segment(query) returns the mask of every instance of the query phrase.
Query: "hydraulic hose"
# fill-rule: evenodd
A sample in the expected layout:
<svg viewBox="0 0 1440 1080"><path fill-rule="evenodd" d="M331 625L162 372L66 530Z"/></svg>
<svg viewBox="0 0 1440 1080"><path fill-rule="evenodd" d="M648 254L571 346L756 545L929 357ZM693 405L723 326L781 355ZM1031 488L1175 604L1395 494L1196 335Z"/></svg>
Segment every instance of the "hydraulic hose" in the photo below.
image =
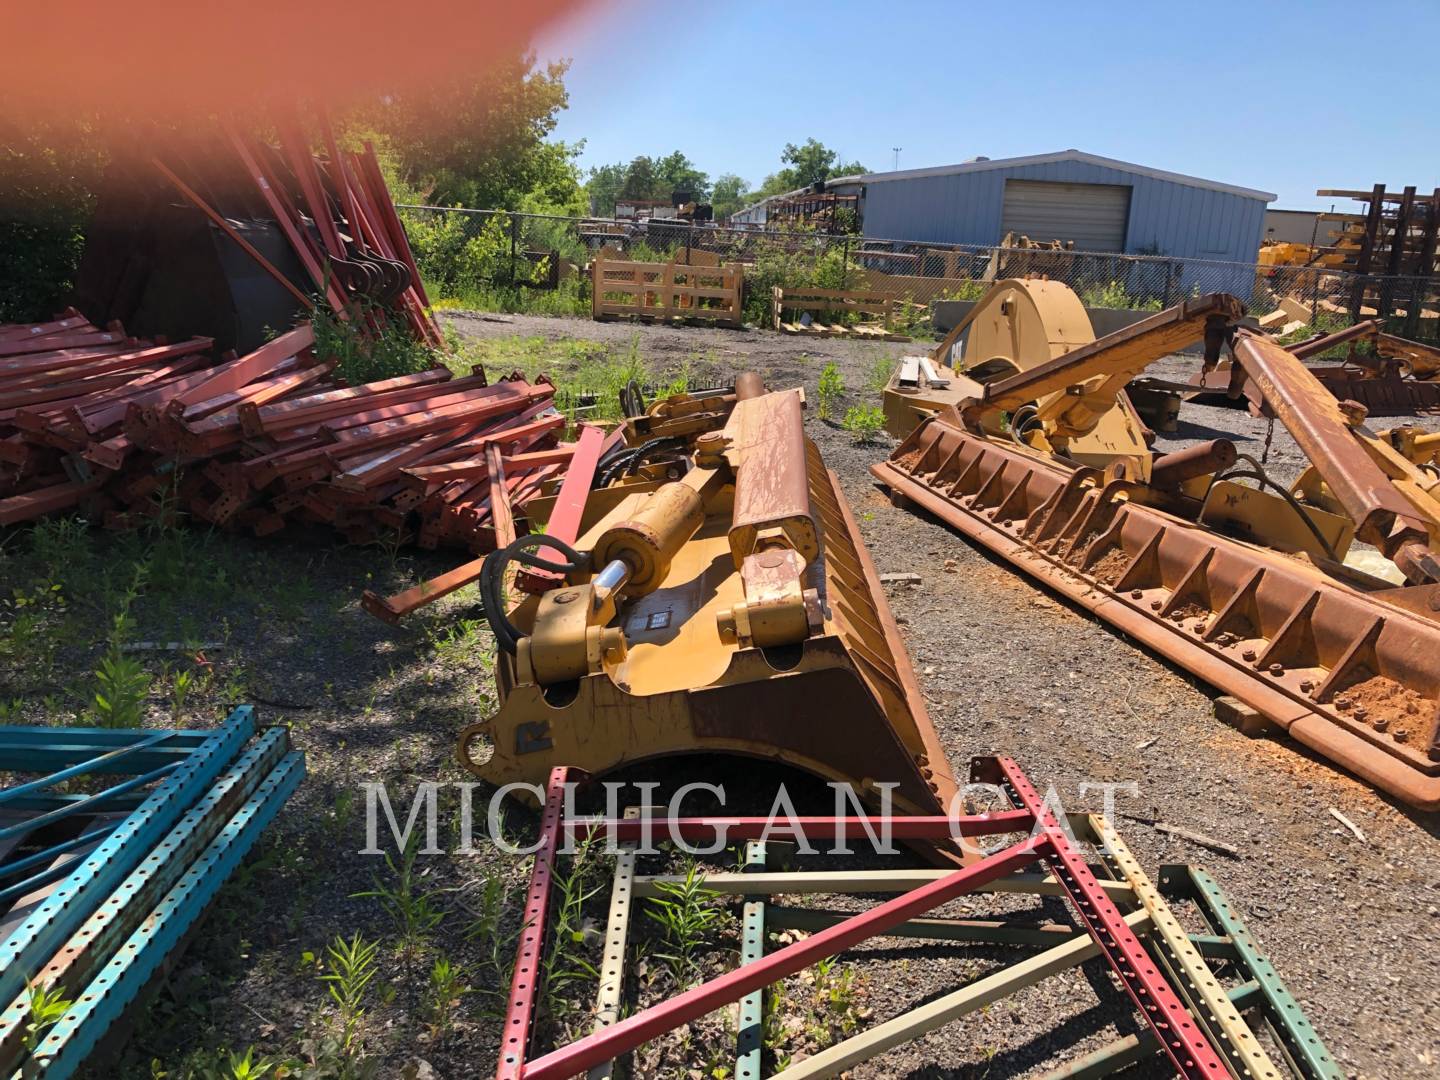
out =
<svg viewBox="0 0 1440 1080"><path fill-rule="evenodd" d="M1236 460L1248 463L1252 469L1233 468L1221 474L1215 475L1202 503L1201 517L1214 484L1222 479L1247 478L1257 481L1261 486L1273 488L1289 505L1318 542L1332 561L1342 562L1330 543L1321 532L1299 502L1288 489L1268 476L1259 462L1252 455L1239 453Z"/></svg>
<svg viewBox="0 0 1440 1080"><path fill-rule="evenodd" d="M1038 407L1032 403L1020 406L1011 414L1009 428L1010 437L1015 444L1029 448L1028 444L1023 441L1023 436L1032 424L1038 422Z"/></svg>
<svg viewBox="0 0 1440 1080"><path fill-rule="evenodd" d="M630 379L620 391L619 397L623 415L630 418L643 416L646 409L644 398L638 383L635 379Z"/></svg>
<svg viewBox="0 0 1440 1080"><path fill-rule="evenodd" d="M518 538L503 548L491 553L484 561L479 581L484 613L500 648L513 656L522 634L508 618L505 608L503 590L505 572L512 561L535 568L567 575L588 566L589 558L560 539L543 534L529 534ZM560 561L539 557L533 550L544 547L559 550L567 561Z"/></svg>
<svg viewBox="0 0 1440 1080"><path fill-rule="evenodd" d="M648 441L614 458L599 475L595 487L605 487L620 476L633 473L645 460L661 450L682 448L685 440L674 436L663 436Z"/></svg>

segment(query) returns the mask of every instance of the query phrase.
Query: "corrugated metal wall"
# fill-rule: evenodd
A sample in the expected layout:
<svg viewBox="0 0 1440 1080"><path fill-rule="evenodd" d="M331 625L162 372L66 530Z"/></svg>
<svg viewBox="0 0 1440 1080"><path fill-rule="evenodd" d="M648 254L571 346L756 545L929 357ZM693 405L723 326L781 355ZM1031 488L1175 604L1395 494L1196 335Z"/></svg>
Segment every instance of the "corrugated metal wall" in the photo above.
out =
<svg viewBox="0 0 1440 1080"><path fill-rule="evenodd" d="M752 225L763 226L767 219L767 208L763 205L756 205L751 207L747 207L729 216L729 222L734 225Z"/></svg>
<svg viewBox="0 0 1440 1080"><path fill-rule="evenodd" d="M1132 189L1125 253L1156 253L1184 258L1254 262L1262 236L1265 205L1263 200L1167 181L1086 162L1064 161L870 183L866 185L863 212L864 234L869 237L930 242L990 245L1000 241L1004 185L1007 178L1069 182L1129 185Z"/></svg>

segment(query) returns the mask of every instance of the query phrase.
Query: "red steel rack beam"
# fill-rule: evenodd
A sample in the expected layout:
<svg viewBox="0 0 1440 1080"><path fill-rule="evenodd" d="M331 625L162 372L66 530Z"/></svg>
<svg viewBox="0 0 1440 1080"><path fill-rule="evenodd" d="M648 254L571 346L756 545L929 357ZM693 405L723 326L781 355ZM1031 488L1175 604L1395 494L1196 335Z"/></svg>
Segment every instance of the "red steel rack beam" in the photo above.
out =
<svg viewBox="0 0 1440 1080"><path fill-rule="evenodd" d="M514 1072L503 1071L509 1056L503 1057L499 1080L565 1080L628 1052L659 1035L742 998L830 956L843 951L1034 862L1049 842L1043 838L1028 838L982 860L879 905L737 969L709 981L548 1054Z"/></svg>
<svg viewBox="0 0 1440 1080"><path fill-rule="evenodd" d="M1009 795L1034 817L1038 834L1046 841L1043 856L1088 929L1181 1076L1209 1080L1224 1080L1231 1075L1207 1036L1150 957L1113 902L1108 898L1081 854L1074 848L1052 812L1013 758L977 759L971 775L977 780L1001 783Z"/></svg>
<svg viewBox="0 0 1440 1080"><path fill-rule="evenodd" d="M569 767L559 766L550 772L542 819L540 845L535 854L527 893L525 915L502 1034L503 1041L500 1066L497 1072L497 1080L518 1080L521 1076L542 966L550 889L560 834L566 784L570 774Z"/></svg>
<svg viewBox="0 0 1440 1080"><path fill-rule="evenodd" d="M578 540L584 510L607 439L602 429L585 424L581 429L565 477L557 494L555 505L547 525L546 533L572 545ZM564 576L555 572L532 567L522 567L516 578L517 587L525 592L540 593L564 583ZM556 549L551 549L553 559L560 554Z"/></svg>
<svg viewBox="0 0 1440 1080"><path fill-rule="evenodd" d="M566 823L566 829L589 837L602 834L614 843L634 843L653 837L688 841L711 841L722 835L727 842L766 839L832 840L842 836L855 839L868 831L873 835L888 835L898 840L939 840L1029 831L1036 821L1033 812L1028 808L955 817L924 815L892 817L872 816L805 816L786 818L711 816L691 818L644 818L583 820Z"/></svg>

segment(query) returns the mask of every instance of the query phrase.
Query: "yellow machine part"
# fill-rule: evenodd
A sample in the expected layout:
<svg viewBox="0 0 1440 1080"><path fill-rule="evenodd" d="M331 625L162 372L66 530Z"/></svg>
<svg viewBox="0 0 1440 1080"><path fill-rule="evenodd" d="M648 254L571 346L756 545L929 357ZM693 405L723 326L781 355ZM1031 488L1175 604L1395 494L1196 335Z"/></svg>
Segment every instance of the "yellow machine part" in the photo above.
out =
<svg viewBox="0 0 1440 1080"><path fill-rule="evenodd" d="M1199 523L1224 534L1275 550L1290 553L1304 553L1317 562L1323 559L1343 560L1354 538L1354 525L1348 518L1311 506L1306 508L1306 515L1324 540L1322 544L1285 500L1266 491L1222 478L1208 487L1203 508L1198 519Z"/></svg>
<svg viewBox="0 0 1440 1080"><path fill-rule="evenodd" d="M922 419L981 395L985 383L1032 368L1097 340L1090 321L1076 293L1061 282L1037 279L1013 279L997 282L929 356L947 386L903 386L898 368L884 391L883 404L889 433L903 439ZM1148 480L1151 454L1144 440L1144 425L1123 390L1098 377L1085 386L1086 394L1060 392L1047 395L1035 402L1040 424L1026 430L1027 443L1046 452L1058 452L1079 463L1104 469L1119 461L1125 465L1127 477ZM990 435L1005 435L1011 417L997 411L985 417L982 425ZM1085 409L1085 433L1068 436L1066 414L1073 409Z"/></svg>
<svg viewBox="0 0 1440 1080"><path fill-rule="evenodd" d="M576 679L541 686L529 668L524 637L514 657L501 652L496 664L501 706L495 715L462 731L458 749L460 762L474 774L497 785L518 781L543 785L552 766L568 765L597 776L634 762L679 754L722 753L781 761L833 782L847 783L878 801L877 785L889 785L896 813L945 813L958 788L924 707L916 679L849 508L813 444L801 438L799 469L819 544L819 557L805 562L800 585L817 600L817 624L799 642L772 648L748 647L735 637L733 612L746 602L745 563L733 551L736 488L727 483L707 499L697 532L672 553L659 582L625 601L604 634L623 631L624 647L598 649L599 669ZM656 485L643 484L621 493L601 488L589 502L577 548L587 551L616 526L639 517ZM510 615L518 631L531 635L544 597L526 597ZM792 549L762 548L758 554L801 558Z"/></svg>

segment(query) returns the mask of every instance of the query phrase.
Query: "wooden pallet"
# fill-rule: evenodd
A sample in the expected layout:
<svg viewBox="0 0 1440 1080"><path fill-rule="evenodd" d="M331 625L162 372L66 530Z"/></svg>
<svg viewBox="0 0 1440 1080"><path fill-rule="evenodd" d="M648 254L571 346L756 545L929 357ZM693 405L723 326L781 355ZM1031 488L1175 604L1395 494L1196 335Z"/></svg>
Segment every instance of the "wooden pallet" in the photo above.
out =
<svg viewBox="0 0 1440 1080"><path fill-rule="evenodd" d="M890 323L900 301L891 293L825 289L785 289L777 285L773 290L773 328L781 332L800 335L850 337L867 340L908 342L910 337L891 331ZM839 321L823 322L815 318L816 313L832 316L839 314L855 314L863 318L879 316L879 322L869 321L847 325ZM807 323L798 319L789 322L783 317L786 311L811 314L811 321Z"/></svg>

